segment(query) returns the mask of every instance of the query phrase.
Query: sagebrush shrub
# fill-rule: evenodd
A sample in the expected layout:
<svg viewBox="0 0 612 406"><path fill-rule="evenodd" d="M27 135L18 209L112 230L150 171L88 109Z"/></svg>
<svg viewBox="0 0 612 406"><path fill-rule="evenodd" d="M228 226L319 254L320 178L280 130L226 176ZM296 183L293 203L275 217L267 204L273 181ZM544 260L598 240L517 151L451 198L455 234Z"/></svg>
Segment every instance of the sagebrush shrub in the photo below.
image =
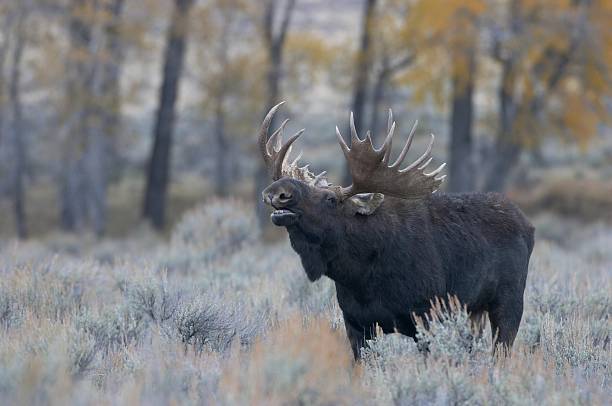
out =
<svg viewBox="0 0 612 406"><path fill-rule="evenodd" d="M481 355L491 353L490 339L484 336L473 323L465 305L462 305L456 297L449 296L446 301L436 298L429 313L423 318L417 321L417 338L420 347L426 350L431 357L446 359L454 363L464 363L470 360L475 360Z"/></svg>
<svg viewBox="0 0 612 406"><path fill-rule="evenodd" d="M176 226L173 232L171 240L171 247L184 247L196 249L203 254L202 260L213 260L218 257L228 255L241 249L245 244L257 241L259 234L259 229L251 207L242 202L235 200L214 200L199 208L189 211Z"/></svg>
<svg viewBox="0 0 612 406"><path fill-rule="evenodd" d="M178 308L174 318L174 324L179 338L186 345L190 345L198 354L206 349L216 351L225 351L235 341L243 345L249 345L263 330L266 317L264 313L258 318L250 318L240 306L234 305L221 307L217 302L205 297L199 297L182 303Z"/></svg>
<svg viewBox="0 0 612 406"><path fill-rule="evenodd" d="M126 404L133 401L149 404L359 404L441 405L608 404L611 385L610 315L611 309L609 270L612 265L612 251L608 249L612 234L609 227L579 233L587 235L569 249L541 241L536 244L525 295L525 312L511 359L494 359L491 354L491 332L479 337L470 324L468 312L459 304L439 302L418 329L420 344L400 334L378 335L363 352L363 360L353 363L332 281L323 279L314 284L307 281L297 255L291 251L286 240L269 245L259 242L249 206L218 200L211 211L205 206L186 216L168 244L154 238L142 243L140 236L129 241L82 241L75 237L47 242L0 244L0 399L7 404Z"/></svg>
<svg viewBox="0 0 612 406"><path fill-rule="evenodd" d="M127 305L123 304L105 310L100 314L94 314L90 312L83 312L76 320L76 327L81 330L89 334L93 339L98 349L108 353L128 346L141 340L148 329L148 321L142 314L134 313Z"/></svg>
<svg viewBox="0 0 612 406"><path fill-rule="evenodd" d="M164 276L157 280L152 277L145 279L128 281L123 284L123 293L132 312L147 317L152 321L158 323L163 323L172 319L176 313L180 298L180 294L169 287Z"/></svg>

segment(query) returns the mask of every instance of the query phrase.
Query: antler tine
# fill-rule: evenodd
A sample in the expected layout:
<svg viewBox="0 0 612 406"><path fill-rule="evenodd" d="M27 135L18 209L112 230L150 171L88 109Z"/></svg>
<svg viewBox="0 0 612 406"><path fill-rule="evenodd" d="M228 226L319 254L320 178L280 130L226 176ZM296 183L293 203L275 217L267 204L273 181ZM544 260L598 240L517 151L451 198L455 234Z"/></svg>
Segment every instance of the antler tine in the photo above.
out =
<svg viewBox="0 0 612 406"><path fill-rule="evenodd" d="M260 151L265 162L267 166L270 166L272 162L272 157L268 151L267 145L268 141L268 136L269 128L271 124L275 114L281 105L282 105L286 102L282 101L270 109L268 113L265 117L262 123L259 134L258 139L258 143Z"/></svg>
<svg viewBox="0 0 612 406"><path fill-rule="evenodd" d="M336 134L337 138L342 150L345 155L349 153L350 150L343 137L340 132L339 128L336 125Z"/></svg>
<svg viewBox="0 0 612 406"><path fill-rule="evenodd" d="M384 152L383 158L383 162L386 164L389 160L392 148L392 144L396 123L394 122L389 126L387 136L383 144L380 149L380 151ZM392 119L392 114L390 111L390 119Z"/></svg>
<svg viewBox="0 0 612 406"><path fill-rule="evenodd" d="M279 145L282 145L282 136L285 127L290 120L289 119L285 119L278 129L270 136L266 144L266 149L267 153L271 155L273 150L271 148L275 151L279 151ZM277 141L275 146L275 140ZM277 139L278 136L278 141Z"/></svg>
<svg viewBox="0 0 612 406"><path fill-rule="evenodd" d="M407 140L400 154L396 160L391 166L389 167L394 168L400 165L404 159L412 143L418 124L418 120L415 120L415 122L410 132Z"/></svg>
<svg viewBox="0 0 612 406"><path fill-rule="evenodd" d="M366 132L366 136L365 140L368 141L369 141L371 147L374 149L373 142L371 136L371 131L369 130Z"/></svg>
<svg viewBox="0 0 612 406"><path fill-rule="evenodd" d="M430 156L433 146L435 137L433 134L429 134L431 135L430 141L426 150L419 158L407 167L399 171L402 172L406 172L411 170L416 167L417 167L426 159Z"/></svg>
<svg viewBox="0 0 612 406"><path fill-rule="evenodd" d="M285 157L292 144L302 135L305 130L301 129L291 137L282 146L278 152L276 157L274 158L273 177L276 180L282 178L282 170Z"/></svg>
<svg viewBox="0 0 612 406"><path fill-rule="evenodd" d="M352 111L350 114L350 124L351 140L351 144L354 144L362 141L359 137L357 133L354 121L354 115Z"/></svg>
<svg viewBox="0 0 612 406"><path fill-rule="evenodd" d="M425 176L429 177L433 177L442 171L442 170L446 165L446 163L442 163L438 168L433 171L429 173L424 173ZM442 179L447 175L444 175L440 178ZM439 179L434 178L437 180Z"/></svg>
<svg viewBox="0 0 612 406"><path fill-rule="evenodd" d="M305 180L309 180L315 176L303 168L298 168L297 163L301 156L301 152L293 163L289 164L285 162L289 156L293 143L304 133L303 129L297 132L284 143L282 139L285 127L289 121L288 119L284 120L276 131L268 138L268 133L275 114L284 101L272 107L264 119L261 126L258 138L258 145L264 161L269 172L273 180L277 180L284 176L291 176Z"/></svg>
<svg viewBox="0 0 612 406"><path fill-rule="evenodd" d="M300 151L298 155L292 162L290 166L297 166L299 161L302 158L303 152L304 151Z"/></svg>
<svg viewBox="0 0 612 406"><path fill-rule="evenodd" d="M316 185L324 178L327 173L326 171L322 171L322 172L315 176L315 177L312 181L313 184Z"/></svg>
<svg viewBox="0 0 612 406"><path fill-rule="evenodd" d="M391 107L388 112L387 129L387 137L384 142L380 150L384 150L383 162L387 163L390 157L392 142L393 133L395 128L395 123L393 120L393 115Z"/></svg>
<svg viewBox="0 0 612 406"><path fill-rule="evenodd" d="M433 157L429 157L429 159L422 165L418 167L418 170L422 170L426 168L432 161L433 159Z"/></svg>

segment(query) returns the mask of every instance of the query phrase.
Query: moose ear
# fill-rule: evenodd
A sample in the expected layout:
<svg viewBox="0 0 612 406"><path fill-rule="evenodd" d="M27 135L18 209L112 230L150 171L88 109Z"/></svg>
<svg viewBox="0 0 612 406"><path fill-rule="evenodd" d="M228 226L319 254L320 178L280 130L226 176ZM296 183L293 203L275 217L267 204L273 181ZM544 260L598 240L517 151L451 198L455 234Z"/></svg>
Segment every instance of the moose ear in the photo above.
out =
<svg viewBox="0 0 612 406"><path fill-rule="evenodd" d="M352 197L347 201L350 205L350 209L353 213L352 214L370 215L374 213L377 208L381 205L384 199L384 195L379 193L366 193L364 194L358 194Z"/></svg>

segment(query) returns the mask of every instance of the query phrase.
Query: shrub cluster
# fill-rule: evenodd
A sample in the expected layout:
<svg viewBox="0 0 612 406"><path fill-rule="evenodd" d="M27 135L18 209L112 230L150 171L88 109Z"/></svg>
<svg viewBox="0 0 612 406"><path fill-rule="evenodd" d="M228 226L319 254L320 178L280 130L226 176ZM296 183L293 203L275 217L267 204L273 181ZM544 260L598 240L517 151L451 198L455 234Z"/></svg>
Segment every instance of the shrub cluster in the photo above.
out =
<svg viewBox="0 0 612 406"><path fill-rule="evenodd" d="M512 359L497 359L491 356L491 332L488 326L483 333L473 325L469 312L452 297L435 302L430 313L417 324L419 343L400 334L378 335L363 349L363 361L353 362L332 283L324 278L313 285L306 279L298 258L284 242L264 246L259 240L257 228L248 207L234 201L218 201L189 213L175 230L169 243L150 243L110 241L91 246L67 239L53 240L53 244L29 243L0 247L0 398L7 403L45 404L126 403L134 400L148 404L432 404L604 404L610 391L610 283L608 274L612 261L607 242L612 241L612 229L602 228L572 251L541 241L536 245L525 296L525 312Z"/></svg>

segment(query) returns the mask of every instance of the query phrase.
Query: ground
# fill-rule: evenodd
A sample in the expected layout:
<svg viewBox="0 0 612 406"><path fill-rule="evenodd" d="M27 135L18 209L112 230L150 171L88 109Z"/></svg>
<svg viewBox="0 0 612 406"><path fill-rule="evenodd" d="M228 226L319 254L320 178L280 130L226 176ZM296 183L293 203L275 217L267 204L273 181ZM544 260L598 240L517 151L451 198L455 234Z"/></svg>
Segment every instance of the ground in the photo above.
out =
<svg viewBox="0 0 612 406"><path fill-rule="evenodd" d="M217 200L188 212L174 228L168 241L143 228L122 239L101 240L57 234L28 242L2 241L0 248L0 396L5 402L29 404L139 403L152 404L362 404L605 404L610 395L610 271L612 267L612 227L600 222L578 223L549 214L532 217L539 233L530 268L525 311L512 359L492 359L489 332L482 339L474 335L460 304L446 313L440 308L430 330L420 329L421 340L429 342L429 356L419 352L413 341L398 335L379 336L364 353L363 361L354 364L331 283L324 279L314 284L308 283L297 257L285 239L271 244L262 243L249 205L235 200Z"/></svg>

